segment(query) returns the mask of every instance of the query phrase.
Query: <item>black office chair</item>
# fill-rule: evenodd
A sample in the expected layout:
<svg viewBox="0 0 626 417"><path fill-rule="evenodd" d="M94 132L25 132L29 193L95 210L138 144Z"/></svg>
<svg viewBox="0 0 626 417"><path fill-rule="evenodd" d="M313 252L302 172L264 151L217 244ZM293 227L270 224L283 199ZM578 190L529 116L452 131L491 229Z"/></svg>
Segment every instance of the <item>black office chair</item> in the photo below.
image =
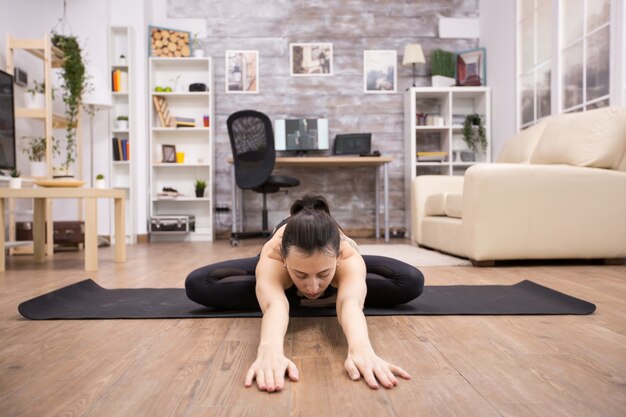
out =
<svg viewBox="0 0 626 417"><path fill-rule="evenodd" d="M240 239L252 237L269 237L271 232L268 227L267 193L277 193L282 188L298 186L301 182L295 178L287 176L272 175L275 161L274 135L271 122L267 115L253 110L244 110L233 113L227 120L227 124L234 161L235 177L237 186L244 190L249 189L263 194L262 232L251 232L231 233L231 245L237 245Z"/></svg>

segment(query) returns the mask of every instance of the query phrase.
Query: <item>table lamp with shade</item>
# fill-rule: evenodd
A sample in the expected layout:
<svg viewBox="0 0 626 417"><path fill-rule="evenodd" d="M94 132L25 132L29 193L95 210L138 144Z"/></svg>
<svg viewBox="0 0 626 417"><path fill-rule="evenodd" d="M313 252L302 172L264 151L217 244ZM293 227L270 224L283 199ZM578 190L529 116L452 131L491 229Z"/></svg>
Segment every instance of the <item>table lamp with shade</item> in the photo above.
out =
<svg viewBox="0 0 626 417"><path fill-rule="evenodd" d="M426 63L425 58L420 44L410 44L405 46L404 52L403 63L401 63L405 66L412 65L413 71L413 82L412 86L416 88L416 64Z"/></svg>
<svg viewBox="0 0 626 417"><path fill-rule="evenodd" d="M101 70L94 66L89 66L86 70L92 88L84 94L83 102L90 110L90 181L90 186L93 187L94 183L93 167L94 163L94 123L93 123L95 112L99 110L111 108L112 106L112 98L105 78Z"/></svg>

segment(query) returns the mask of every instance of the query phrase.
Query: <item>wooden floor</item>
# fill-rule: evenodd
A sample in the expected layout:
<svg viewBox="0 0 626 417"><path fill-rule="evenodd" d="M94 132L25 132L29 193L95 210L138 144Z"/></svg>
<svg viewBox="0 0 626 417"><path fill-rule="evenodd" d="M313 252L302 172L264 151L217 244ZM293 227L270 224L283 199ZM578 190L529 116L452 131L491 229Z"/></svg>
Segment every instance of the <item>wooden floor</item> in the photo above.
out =
<svg viewBox="0 0 626 417"><path fill-rule="evenodd" d="M526 278L597 304L597 312L590 316L426 317L371 317L367 319L374 348L384 358L405 368L414 378L391 390L370 390L363 381L351 382L342 368L347 346L336 318L292 318L285 342L285 352L299 366L301 381L287 384L283 392L270 394L243 387L244 374L255 356L261 319L109 320L73 321L28 321L17 314L19 302L89 277L104 287L183 287L186 273L209 262L257 254L260 245L246 240L239 248L231 248L226 240L213 243L148 244L129 246L127 263L114 264L112 248L100 248L100 271L88 274L83 271L82 253L59 253L45 264L33 265L29 256L7 258L7 271L0 274L0 416L153 416L408 416L478 416L539 416L624 417L626 413L626 266L550 265L485 268L463 267L424 267L427 285L464 284L511 284Z"/></svg>

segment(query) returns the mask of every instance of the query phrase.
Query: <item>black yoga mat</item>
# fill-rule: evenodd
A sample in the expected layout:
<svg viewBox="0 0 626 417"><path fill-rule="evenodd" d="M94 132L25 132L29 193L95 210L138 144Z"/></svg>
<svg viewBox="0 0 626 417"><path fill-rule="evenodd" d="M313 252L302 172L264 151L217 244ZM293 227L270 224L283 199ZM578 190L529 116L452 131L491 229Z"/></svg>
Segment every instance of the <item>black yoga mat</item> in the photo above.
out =
<svg viewBox="0 0 626 417"><path fill-rule="evenodd" d="M56 319L129 319L251 317L261 317L260 311L222 310L207 308L193 302L186 297L185 290L176 288L160 289L141 288L137 289L104 289L91 280L85 280L40 296L20 304L18 310L24 317L35 320ZM422 295L409 303L389 308L365 308L365 314L374 316L395 315L542 315L591 314L595 309L595 305L526 280L513 285L470 285L426 286ZM299 307L290 309L290 315L296 317L335 316L335 308Z"/></svg>

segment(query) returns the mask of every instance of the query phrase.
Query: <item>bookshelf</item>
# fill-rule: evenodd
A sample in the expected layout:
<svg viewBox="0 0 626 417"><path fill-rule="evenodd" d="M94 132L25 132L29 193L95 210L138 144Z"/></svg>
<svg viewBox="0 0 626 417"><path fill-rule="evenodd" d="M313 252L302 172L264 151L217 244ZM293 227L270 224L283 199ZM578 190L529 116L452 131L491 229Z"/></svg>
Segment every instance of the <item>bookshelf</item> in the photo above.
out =
<svg viewBox="0 0 626 417"><path fill-rule="evenodd" d="M129 26L109 26L109 78L113 104L109 114L111 135L109 147L110 151L110 159L108 186L114 189L121 189L126 191L126 216L126 237L127 243L136 243L136 229L134 225L136 216L133 203L137 200L137 190L135 185L134 162L137 156L132 152L135 127L134 112L135 106L132 91L133 76L132 31ZM114 222L112 209L110 223L113 228ZM126 117L125 124L118 121L120 117ZM114 236L113 229L109 235Z"/></svg>
<svg viewBox="0 0 626 417"><path fill-rule="evenodd" d="M49 180L53 178L53 165L54 161L52 149L53 134L55 129L64 129L68 126L65 115L53 113L52 85L53 69L58 69L62 67L64 56L63 51L52 44L51 35L46 33L42 38L25 39L21 38L15 38L7 33L6 58L6 71L13 75L16 62L15 52L20 51L25 52L41 60L43 71L43 82L45 86L44 97L44 108L15 108L15 119L33 120L43 124L44 135L46 139L46 172L45 179ZM76 178L82 178L82 160L80 156L82 147L81 124L80 113L79 113L76 132L76 151L77 167ZM15 226L16 216L22 211L16 209L15 200L9 199L9 240L14 241L16 237L16 230ZM53 235L52 203L50 199L46 203L46 236L47 242L53 242ZM53 257L53 245L49 243L46 247L46 256ZM82 203L79 202L77 206L78 217L82 216Z"/></svg>
<svg viewBox="0 0 626 417"><path fill-rule="evenodd" d="M414 177L421 175L464 175L465 171L472 165L491 161L491 116L490 87L412 87L405 94L405 195L410 196L410 186ZM480 114L486 132L487 146L486 151L474 152L466 146L463 137L463 125L466 116L472 114ZM406 214L411 212L410 199L407 200Z"/></svg>
<svg viewBox="0 0 626 417"><path fill-rule="evenodd" d="M167 216L195 216L195 231L178 234L154 233L150 235L151 240L214 240L213 218L214 138L213 118L214 108L212 63L210 58L162 58L152 57L149 62L150 146L150 185L149 189L150 209L150 217ZM196 197L194 184L197 179L206 181L207 185L204 195ZM206 85L208 91L189 91L189 85L199 83Z"/></svg>

